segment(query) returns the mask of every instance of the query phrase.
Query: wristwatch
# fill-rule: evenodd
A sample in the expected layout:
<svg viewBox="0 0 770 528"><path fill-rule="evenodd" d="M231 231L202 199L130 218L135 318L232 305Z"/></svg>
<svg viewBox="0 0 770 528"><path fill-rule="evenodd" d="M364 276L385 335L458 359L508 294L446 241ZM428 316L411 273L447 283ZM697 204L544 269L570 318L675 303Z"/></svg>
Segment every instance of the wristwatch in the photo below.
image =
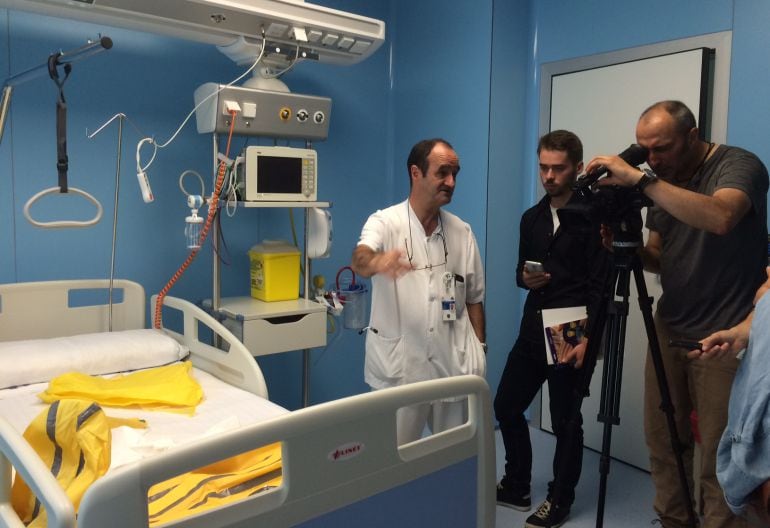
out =
<svg viewBox="0 0 770 528"><path fill-rule="evenodd" d="M483 342L485 343L481 343L481 346L485 354L487 351L487 343Z"/></svg>
<svg viewBox="0 0 770 528"><path fill-rule="evenodd" d="M656 182L660 179L655 172L648 168L643 168L645 169L641 169L642 174L641 178L637 182L636 186L640 191L644 191L647 186Z"/></svg>

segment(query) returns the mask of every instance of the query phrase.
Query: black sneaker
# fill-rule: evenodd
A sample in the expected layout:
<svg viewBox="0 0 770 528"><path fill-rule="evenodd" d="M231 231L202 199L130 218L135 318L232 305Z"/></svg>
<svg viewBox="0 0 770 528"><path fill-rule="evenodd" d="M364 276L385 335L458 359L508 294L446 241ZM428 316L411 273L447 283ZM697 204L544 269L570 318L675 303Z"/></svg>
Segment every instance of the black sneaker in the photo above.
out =
<svg viewBox="0 0 770 528"><path fill-rule="evenodd" d="M547 498L532 515L528 517L525 523L525 528L556 528L562 526L569 516L570 509L567 505L561 507L557 504L553 503L550 498Z"/></svg>
<svg viewBox="0 0 770 528"><path fill-rule="evenodd" d="M523 495L515 493L510 489L503 486L502 482L497 484L496 497L497 504L517 510L527 512L531 507L531 497L529 493Z"/></svg>

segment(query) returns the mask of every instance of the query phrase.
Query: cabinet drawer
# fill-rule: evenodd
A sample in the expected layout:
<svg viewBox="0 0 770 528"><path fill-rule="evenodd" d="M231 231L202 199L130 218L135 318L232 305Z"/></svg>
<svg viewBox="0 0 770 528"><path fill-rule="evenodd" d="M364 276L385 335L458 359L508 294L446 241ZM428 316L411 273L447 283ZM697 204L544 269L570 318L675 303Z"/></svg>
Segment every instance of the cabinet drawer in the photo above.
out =
<svg viewBox="0 0 770 528"><path fill-rule="evenodd" d="M310 313L262 318L258 319L240 319L226 318L222 323L241 340L252 355L256 356L326 346L326 311Z"/></svg>

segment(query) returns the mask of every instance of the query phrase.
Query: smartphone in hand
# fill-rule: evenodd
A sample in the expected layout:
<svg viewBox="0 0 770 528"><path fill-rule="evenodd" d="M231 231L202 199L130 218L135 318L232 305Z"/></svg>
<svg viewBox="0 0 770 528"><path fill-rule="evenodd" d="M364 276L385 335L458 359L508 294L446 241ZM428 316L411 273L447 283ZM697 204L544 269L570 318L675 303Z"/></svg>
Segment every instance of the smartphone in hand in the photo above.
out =
<svg viewBox="0 0 770 528"><path fill-rule="evenodd" d="M689 350L702 350L702 343L696 341L684 340L669 340L669 346L672 347L683 348Z"/></svg>
<svg viewBox="0 0 770 528"><path fill-rule="evenodd" d="M527 260L524 264L524 268L528 273L539 272L544 272L544 268L541 262L531 261Z"/></svg>

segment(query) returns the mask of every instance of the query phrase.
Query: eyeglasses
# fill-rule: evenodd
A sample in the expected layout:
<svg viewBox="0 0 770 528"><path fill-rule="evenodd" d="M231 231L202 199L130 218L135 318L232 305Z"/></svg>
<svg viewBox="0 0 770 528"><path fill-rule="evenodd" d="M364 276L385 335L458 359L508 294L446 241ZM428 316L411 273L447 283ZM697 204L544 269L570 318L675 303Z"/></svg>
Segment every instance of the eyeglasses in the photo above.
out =
<svg viewBox="0 0 770 528"><path fill-rule="evenodd" d="M413 271L418 271L427 269L430 270L434 267L446 266L447 262L448 252L446 240L443 234L443 223L439 215L439 222L441 230L435 234L442 239L444 258L442 263L435 264L431 263L421 267L413 267L415 266L413 261L414 251L411 228L411 223L409 219L409 241L405 237L404 242L406 250L406 254ZM430 251L428 246L426 252L430 262Z"/></svg>

